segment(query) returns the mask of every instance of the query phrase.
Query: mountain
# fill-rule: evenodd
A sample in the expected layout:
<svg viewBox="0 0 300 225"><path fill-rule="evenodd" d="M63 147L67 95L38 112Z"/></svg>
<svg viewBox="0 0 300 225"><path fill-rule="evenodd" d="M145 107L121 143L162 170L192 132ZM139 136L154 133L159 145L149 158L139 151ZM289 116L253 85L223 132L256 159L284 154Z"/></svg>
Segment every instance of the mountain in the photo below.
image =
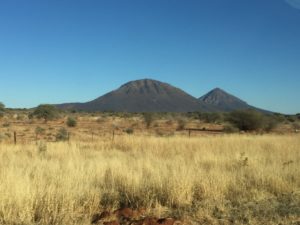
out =
<svg viewBox="0 0 300 225"><path fill-rule="evenodd" d="M188 94L182 90L169 84L154 80L148 79L143 79L141 80L132 81L123 85L118 89L108 93L92 101L85 103L70 103L58 105L57 106L62 109L72 109L88 111L110 111L133 112L174 112L211 111L215 111L214 106L204 101L200 101L196 98Z"/></svg>
<svg viewBox="0 0 300 225"><path fill-rule="evenodd" d="M257 110L263 112L267 112L267 111L260 109L257 108L247 104L248 103L234 96L219 88L215 88L203 96L198 99L202 103L206 103L212 106L218 110L219 111L224 112L228 112L236 110L248 109L252 109Z"/></svg>

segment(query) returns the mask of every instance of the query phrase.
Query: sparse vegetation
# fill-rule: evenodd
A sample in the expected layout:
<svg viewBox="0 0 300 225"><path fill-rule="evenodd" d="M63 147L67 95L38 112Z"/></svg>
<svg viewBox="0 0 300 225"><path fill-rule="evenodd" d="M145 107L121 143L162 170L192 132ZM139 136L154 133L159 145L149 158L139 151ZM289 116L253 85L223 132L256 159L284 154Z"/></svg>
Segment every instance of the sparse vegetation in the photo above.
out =
<svg viewBox="0 0 300 225"><path fill-rule="evenodd" d="M71 117L68 117L67 120L67 126L70 127L76 127L77 126L77 122L75 118Z"/></svg>
<svg viewBox="0 0 300 225"><path fill-rule="evenodd" d="M5 128L10 127L10 123L8 122L4 122L3 125L3 127L7 127Z"/></svg>
<svg viewBox="0 0 300 225"><path fill-rule="evenodd" d="M197 112L197 116L199 120L207 123L213 123L222 122L223 120L223 118L222 113L203 113L199 112L198 114Z"/></svg>
<svg viewBox="0 0 300 225"><path fill-rule="evenodd" d="M41 135L45 133L45 129L39 126L37 126L35 130L35 134L37 135Z"/></svg>
<svg viewBox="0 0 300 225"><path fill-rule="evenodd" d="M151 128L150 127L154 120L154 114L152 113L143 113L144 122L145 122L147 128Z"/></svg>
<svg viewBox="0 0 300 225"><path fill-rule="evenodd" d="M64 128L60 128L56 135L56 141L65 141L69 139L69 135L68 131Z"/></svg>
<svg viewBox="0 0 300 225"><path fill-rule="evenodd" d="M0 224L44 225L48 224L81 225L89 224L92 216L105 208L114 209L124 206L134 208L146 208L147 215L168 216L179 218L199 224L218 224L220 220L224 223L247 224L292 224L299 214L299 209L295 206L300 204L298 170L299 156L298 152L299 140L297 125L299 121L291 122L285 118L276 128L267 123L278 122L282 115L262 115L263 126L259 130L266 130L269 125L272 134L255 136L246 132L240 132L236 126L230 123L216 122L208 123L198 118L196 114L168 113L155 114L155 119L146 130L144 114L131 114L96 113L92 115L87 113L77 113L75 118L81 122L72 129L72 134L69 140L66 118L74 114L65 113L58 118L44 123L36 118L28 122L26 113L21 111L16 112L7 110L0 127L0 171L6 171L0 174ZM195 130L190 133L182 130L185 126ZM14 145L14 131L17 131L17 145ZM16 121L16 115L24 115L20 121ZM276 135L275 132L282 133L291 135ZM3 127L6 122L11 125Z"/></svg>
<svg viewBox="0 0 300 225"><path fill-rule="evenodd" d="M177 121L177 130L180 130L178 131L183 130L184 130L186 126L187 121L183 118L178 118Z"/></svg>
<svg viewBox="0 0 300 225"><path fill-rule="evenodd" d="M134 133L134 129L132 128L129 128L125 129L125 132L128 134L133 134Z"/></svg>

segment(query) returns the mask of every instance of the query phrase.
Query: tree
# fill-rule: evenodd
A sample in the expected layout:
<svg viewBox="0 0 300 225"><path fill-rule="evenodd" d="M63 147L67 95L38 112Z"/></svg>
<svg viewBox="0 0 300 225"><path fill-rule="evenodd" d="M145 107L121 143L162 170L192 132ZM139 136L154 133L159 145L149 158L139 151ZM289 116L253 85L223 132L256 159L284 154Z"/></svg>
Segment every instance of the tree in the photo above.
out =
<svg viewBox="0 0 300 225"><path fill-rule="evenodd" d="M35 118L44 119L46 123L48 120L52 120L59 117L59 113L58 109L54 106L53 105L43 104L44 105L39 105L34 111L31 115L37 117Z"/></svg>
<svg viewBox="0 0 300 225"><path fill-rule="evenodd" d="M264 129L265 125L265 118L263 114L257 111L251 110L237 110L239 111L234 111L230 113L227 119L228 119L228 121L240 130L245 131L255 131L259 130Z"/></svg>
<svg viewBox="0 0 300 225"><path fill-rule="evenodd" d="M5 109L5 105L1 102L0 103L0 116L1 118L4 114Z"/></svg>
<svg viewBox="0 0 300 225"><path fill-rule="evenodd" d="M4 111L5 107L5 106L1 101L0 103L0 111Z"/></svg>

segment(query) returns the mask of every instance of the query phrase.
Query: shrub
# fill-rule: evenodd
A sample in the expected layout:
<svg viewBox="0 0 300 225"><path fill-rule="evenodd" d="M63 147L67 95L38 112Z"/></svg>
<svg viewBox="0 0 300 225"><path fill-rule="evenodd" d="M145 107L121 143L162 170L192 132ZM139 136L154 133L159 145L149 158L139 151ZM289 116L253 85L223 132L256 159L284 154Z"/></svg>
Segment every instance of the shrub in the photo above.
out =
<svg viewBox="0 0 300 225"><path fill-rule="evenodd" d="M223 121L223 117L221 113L201 113L199 112L197 116L199 120L203 121L207 123L215 123Z"/></svg>
<svg viewBox="0 0 300 225"><path fill-rule="evenodd" d="M40 142L39 141L38 146L37 148L39 153L41 154L45 154L47 150L47 144L44 142Z"/></svg>
<svg viewBox="0 0 300 225"><path fill-rule="evenodd" d="M41 127L37 126L39 127L36 127L35 131L36 135L40 135L44 133L45 131L45 129Z"/></svg>
<svg viewBox="0 0 300 225"><path fill-rule="evenodd" d="M59 112L57 108L55 106L51 105L43 104L45 105L39 105L34 111L31 115L31 117L37 117L39 119L44 119L46 123L48 120L52 120L59 117Z"/></svg>
<svg viewBox="0 0 300 225"><path fill-rule="evenodd" d="M230 125L232 124L229 124L225 125L223 129L225 133L235 133L239 132L239 129L237 127Z"/></svg>
<svg viewBox="0 0 300 225"><path fill-rule="evenodd" d="M56 137L56 141L65 141L69 139L69 135L68 131L64 128L59 128L61 129L57 132Z"/></svg>
<svg viewBox="0 0 300 225"><path fill-rule="evenodd" d="M300 128L300 123L293 123L292 125L294 129L299 130Z"/></svg>
<svg viewBox="0 0 300 225"><path fill-rule="evenodd" d="M278 120L278 123L281 123L286 121L286 119L284 115L279 113L274 113L273 116L274 120L275 118L277 122Z"/></svg>
<svg viewBox="0 0 300 225"><path fill-rule="evenodd" d="M229 122L240 130L245 131L256 131L261 130L264 128L265 124L265 118L263 114L257 111L251 110L237 110L239 111L234 111L229 114L227 119Z"/></svg>
<svg viewBox="0 0 300 225"><path fill-rule="evenodd" d="M150 127L154 120L154 116L153 113L143 113L144 122L145 122L147 128L151 128Z"/></svg>
<svg viewBox="0 0 300 225"><path fill-rule="evenodd" d="M68 117L67 122L67 126L70 127L76 127L77 123L76 119L72 117Z"/></svg>
<svg viewBox="0 0 300 225"><path fill-rule="evenodd" d="M287 115L285 116L288 121L293 123L294 122L297 120L297 116L295 115Z"/></svg>
<svg viewBox="0 0 300 225"><path fill-rule="evenodd" d="M177 121L177 130L180 130L178 131L183 130L184 130L186 126L186 122L187 123L185 119L181 118L180 117Z"/></svg>
<svg viewBox="0 0 300 225"><path fill-rule="evenodd" d="M134 133L134 129L132 128L128 128L124 131L128 134L133 134Z"/></svg>
<svg viewBox="0 0 300 225"><path fill-rule="evenodd" d="M264 130L270 132L268 131L272 131L275 127L276 128L280 122L280 120L279 120L275 117L272 115L269 115L265 116L264 126Z"/></svg>
<svg viewBox="0 0 300 225"><path fill-rule="evenodd" d="M5 122L3 125L3 127L10 127L10 123L9 122Z"/></svg>

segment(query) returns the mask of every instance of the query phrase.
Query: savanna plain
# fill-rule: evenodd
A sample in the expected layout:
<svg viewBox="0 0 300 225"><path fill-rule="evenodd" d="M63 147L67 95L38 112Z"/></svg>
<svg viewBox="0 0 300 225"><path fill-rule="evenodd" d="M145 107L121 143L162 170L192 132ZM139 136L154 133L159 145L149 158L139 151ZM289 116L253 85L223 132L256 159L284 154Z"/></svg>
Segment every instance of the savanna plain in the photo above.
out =
<svg viewBox="0 0 300 225"><path fill-rule="evenodd" d="M0 148L0 224L11 225L80 225L91 224L95 215L114 210L127 208L144 212L135 214L137 218L121 221L121 224L146 224L141 218L173 218L180 224L289 224L300 225L300 133L281 134L277 133L261 134L252 133L216 134L203 134L189 135L185 131L168 132L164 135L153 131L158 129L161 124L173 124L168 121L163 121L144 129L140 128L138 118L122 119L114 118L114 122L107 118L91 120L88 116L89 120L79 118L77 128L68 128L70 135L66 141L50 141L49 135L61 126L65 126L62 119L53 122L8 120L2 125L1 132L6 133L17 130L18 139L16 145L11 137L1 139ZM122 133L114 127L113 133L104 130L101 136L96 127L105 127L105 119L108 124L117 123L119 127L131 120L137 127ZM36 125L40 123L40 136L32 134L32 140L21 138L37 130ZM98 224L116 224L111 221L93 221ZM94 126L93 132L87 128Z"/></svg>

